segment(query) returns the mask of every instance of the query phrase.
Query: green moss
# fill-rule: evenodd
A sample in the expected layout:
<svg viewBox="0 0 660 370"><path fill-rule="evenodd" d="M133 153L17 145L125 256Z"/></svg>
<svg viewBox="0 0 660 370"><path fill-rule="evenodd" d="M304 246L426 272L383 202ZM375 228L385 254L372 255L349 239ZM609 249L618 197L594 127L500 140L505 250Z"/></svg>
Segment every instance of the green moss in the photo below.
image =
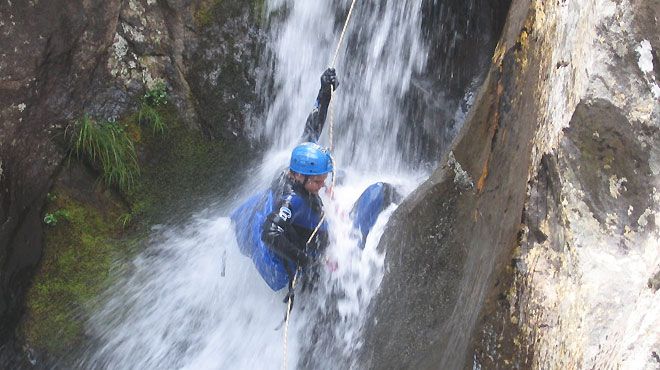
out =
<svg viewBox="0 0 660 370"><path fill-rule="evenodd" d="M143 223L161 222L169 218L170 214L181 214L181 210L194 208L202 198L216 196L236 184L239 178L236 174L239 167L247 164L245 159L249 157L246 143L240 139L209 139L200 132L186 127L179 122L172 107L166 106L157 109L169 128L162 134L155 134L151 130L141 131L142 140L141 144L144 154L140 180L132 190L126 193L126 197L131 205L131 215L123 215L122 219L132 221L139 218Z"/></svg>
<svg viewBox="0 0 660 370"><path fill-rule="evenodd" d="M78 345L83 338L83 322L94 300L107 285L111 264L122 252L122 246L112 238L117 235L118 228L115 221L120 211L120 207L100 210L75 198L68 189L58 188L52 192L53 196L47 208L48 212L66 211L67 217L45 231L45 248L42 263L27 297L27 320L24 319L22 331L28 343L37 350L45 350L59 357L65 355L68 350Z"/></svg>
<svg viewBox="0 0 660 370"><path fill-rule="evenodd" d="M97 181L89 169L73 159L50 193L44 214L57 215L57 222L45 230L44 255L26 299L26 314L19 328L19 334L32 349L59 359L66 359L71 349L80 348L85 342L84 321L96 307L99 295L112 284L111 266L140 251L151 224L167 219L171 215L185 215L187 210L198 209L201 200L220 196L241 179L235 174L244 172L241 167L247 165L248 146L239 139L213 140L206 138L201 132L187 128L180 121L172 105L153 107L167 128L161 133L154 131L150 123L140 122L138 112L126 116L120 123L136 146L140 172L131 188L121 190L121 197L109 187Z"/></svg>
<svg viewBox="0 0 660 370"><path fill-rule="evenodd" d="M220 24L226 23L227 19L241 16L245 10L246 6L250 6L250 14L255 21L262 22L265 14L265 0L254 0L250 2L229 1L219 0L203 0L197 10L193 15L196 27L205 28L215 23Z"/></svg>
<svg viewBox="0 0 660 370"><path fill-rule="evenodd" d="M204 28L210 25L212 21L212 15L211 8L206 3L202 3L197 11L194 15L194 19L196 27Z"/></svg>

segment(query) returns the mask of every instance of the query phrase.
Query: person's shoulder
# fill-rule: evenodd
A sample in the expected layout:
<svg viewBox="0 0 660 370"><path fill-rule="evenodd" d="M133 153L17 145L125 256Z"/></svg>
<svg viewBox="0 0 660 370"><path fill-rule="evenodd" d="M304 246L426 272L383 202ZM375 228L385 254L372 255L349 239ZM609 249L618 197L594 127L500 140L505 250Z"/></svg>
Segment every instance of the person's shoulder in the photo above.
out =
<svg viewBox="0 0 660 370"><path fill-rule="evenodd" d="M302 205L303 199L300 194L296 191L293 180L288 176L284 175L279 183L279 199L280 203L285 203L289 205L293 211Z"/></svg>
<svg viewBox="0 0 660 370"><path fill-rule="evenodd" d="M302 206L304 202L304 200L294 189L290 189L292 190L286 194L283 194L283 197L290 206L292 210L294 212Z"/></svg>

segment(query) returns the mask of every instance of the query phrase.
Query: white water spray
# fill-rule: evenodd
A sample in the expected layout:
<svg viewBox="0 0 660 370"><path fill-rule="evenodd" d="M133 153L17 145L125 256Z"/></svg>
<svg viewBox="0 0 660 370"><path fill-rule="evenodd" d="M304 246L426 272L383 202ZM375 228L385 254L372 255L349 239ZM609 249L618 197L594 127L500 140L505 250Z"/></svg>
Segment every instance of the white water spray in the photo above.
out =
<svg viewBox="0 0 660 370"><path fill-rule="evenodd" d="M412 75L423 68L427 55L420 33L420 0L394 1L368 3L358 2L336 65L341 84L334 100L335 151L338 167L346 172L344 182L336 188L334 199L324 198L331 234L328 257L338 263L336 271L325 270L319 292L298 299L293 311L288 346L289 368L313 363L323 368L360 367L354 357L361 344L361 331L367 307L382 278L384 256L375 248L393 207L388 208L379 218L367 241L365 249L360 252L348 215L353 203L368 185L378 181L393 182L405 195L413 190L428 174L408 170L397 142L397 132L406 124L403 105ZM263 281L249 259L240 254L226 212L210 209L205 216L198 215L184 226L156 232L150 245L129 267L111 290L107 302L91 320L88 332L98 343L80 363L83 368L122 368L245 369L282 367L283 355L282 330L274 330L281 322L285 313L284 292L272 292ZM286 165L290 150L297 143L319 87L319 77L333 54L338 33L334 20L344 18L350 1L328 2L269 0L268 12L286 10L287 18L271 26L268 45L269 63L275 66L274 80L276 89L264 122L253 122L252 131L271 142L272 146L241 198L253 190L266 188L279 169ZM335 319L319 317L318 313L336 315ZM237 203L223 205L223 210L232 209ZM321 142L327 142L327 126Z"/></svg>

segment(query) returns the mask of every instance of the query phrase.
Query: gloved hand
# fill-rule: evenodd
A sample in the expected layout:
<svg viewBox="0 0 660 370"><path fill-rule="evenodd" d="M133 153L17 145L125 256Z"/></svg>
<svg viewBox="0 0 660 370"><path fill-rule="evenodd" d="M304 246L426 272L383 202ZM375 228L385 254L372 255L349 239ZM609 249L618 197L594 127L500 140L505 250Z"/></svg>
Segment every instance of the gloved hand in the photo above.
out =
<svg viewBox="0 0 660 370"><path fill-rule="evenodd" d="M321 77L321 88L324 90L329 90L331 86L335 91L338 88L339 84L338 78L337 78L335 69L333 68L329 68L324 71L324 72Z"/></svg>

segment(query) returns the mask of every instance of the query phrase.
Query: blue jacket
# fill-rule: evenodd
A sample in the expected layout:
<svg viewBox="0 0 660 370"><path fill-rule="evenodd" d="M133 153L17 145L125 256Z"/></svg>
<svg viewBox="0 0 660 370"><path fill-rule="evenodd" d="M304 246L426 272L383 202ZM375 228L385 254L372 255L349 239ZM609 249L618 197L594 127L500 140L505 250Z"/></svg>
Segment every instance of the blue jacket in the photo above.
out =
<svg viewBox="0 0 660 370"><path fill-rule="evenodd" d="M303 273L316 265L328 244L328 222L323 222L309 244L307 242L323 215L323 204L319 196L308 193L303 185L292 180L286 170L272 182L270 188L253 196L232 212L231 219L235 227L238 244L242 253L252 259L257 269L270 288L276 291L287 286L299 267ZM397 201L401 198L390 184L378 183L369 187L357 201L351 213L355 227L361 234L360 248L364 246L364 241L381 211L393 201ZM308 116L301 141L317 141L325 123L331 92L322 88L319 92L314 110Z"/></svg>
<svg viewBox="0 0 660 370"><path fill-rule="evenodd" d="M327 222L323 222L315 236L308 245L307 241L318 224L323 214L323 204L318 195L309 194L302 185L295 182L288 176L288 171L285 171L274 180L269 189L253 196L232 212L231 219L235 226L238 243L242 253L252 259L257 269L271 289L276 291L286 287L298 268L305 270L318 260L328 244ZM301 140L316 142L320 136L326 119L331 93L329 89L320 88L315 106L307 119Z"/></svg>

